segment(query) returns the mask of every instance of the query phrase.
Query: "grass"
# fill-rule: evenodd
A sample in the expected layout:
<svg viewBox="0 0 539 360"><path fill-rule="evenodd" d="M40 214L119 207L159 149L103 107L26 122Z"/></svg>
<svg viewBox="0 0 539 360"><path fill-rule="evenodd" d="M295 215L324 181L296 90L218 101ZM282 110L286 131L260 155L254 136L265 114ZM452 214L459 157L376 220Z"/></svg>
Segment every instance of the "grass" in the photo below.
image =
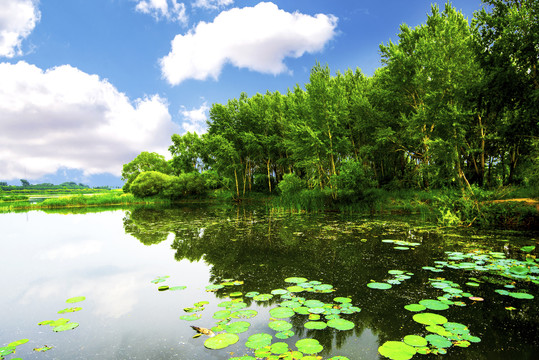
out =
<svg viewBox="0 0 539 360"><path fill-rule="evenodd" d="M131 194L124 194L120 191L113 192L108 192L104 194L64 196L54 198L50 198L38 203L30 203L27 201L22 201L4 202L0 203L0 212L7 212L23 210L48 209L78 207L94 207L116 205L143 204L162 203L167 204L171 202L165 199L147 198L143 199L135 197Z"/></svg>

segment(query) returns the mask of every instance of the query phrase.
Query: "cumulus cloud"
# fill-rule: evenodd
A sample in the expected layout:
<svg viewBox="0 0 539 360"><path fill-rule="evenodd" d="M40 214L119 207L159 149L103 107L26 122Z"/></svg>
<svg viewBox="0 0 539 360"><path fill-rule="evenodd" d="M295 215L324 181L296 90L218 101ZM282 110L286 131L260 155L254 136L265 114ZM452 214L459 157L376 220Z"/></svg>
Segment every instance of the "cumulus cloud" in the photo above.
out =
<svg viewBox="0 0 539 360"><path fill-rule="evenodd" d="M336 35L337 18L332 15L319 14L312 16L299 13L289 13L280 9L273 3L263 2L253 7L235 8L220 13L212 23L201 22L193 29L184 35L178 35L172 40L170 53L159 60L163 76L171 85L176 85L187 79L204 80L210 78L217 79L224 65L229 62L234 66L264 73L278 74L288 70L283 61L285 57L299 58L304 54L321 51L327 42Z"/></svg>
<svg viewBox="0 0 539 360"><path fill-rule="evenodd" d="M172 133L179 133L179 126L172 122L166 100L157 95L131 100L106 80L83 72L68 65L45 70L21 61L16 64L0 63L0 144L0 166L2 178L8 180L24 177L34 179L62 168L83 169L85 175L108 173L119 175L124 164L130 161L142 151L153 151L166 155Z"/></svg>
<svg viewBox="0 0 539 360"><path fill-rule="evenodd" d="M0 0L0 57L4 57L11 58L15 56L22 55L21 46L22 40L26 38L32 31L40 19L40 13L38 9L36 0Z"/></svg>
<svg viewBox="0 0 539 360"><path fill-rule="evenodd" d="M184 121L182 126L184 133L189 132L195 132L200 135L207 131L207 115L210 108L205 101L199 108L194 108L188 111L184 106L180 111Z"/></svg>
<svg viewBox="0 0 539 360"><path fill-rule="evenodd" d="M180 3L176 0L139 0L135 8L139 12L152 15L156 21L160 20L165 19L169 21L175 21L184 25L188 24L188 17L186 13L186 8L184 3Z"/></svg>
<svg viewBox="0 0 539 360"><path fill-rule="evenodd" d="M191 4L193 5L191 6L195 7L214 10L220 8L231 5L235 2L232 0L197 0Z"/></svg>

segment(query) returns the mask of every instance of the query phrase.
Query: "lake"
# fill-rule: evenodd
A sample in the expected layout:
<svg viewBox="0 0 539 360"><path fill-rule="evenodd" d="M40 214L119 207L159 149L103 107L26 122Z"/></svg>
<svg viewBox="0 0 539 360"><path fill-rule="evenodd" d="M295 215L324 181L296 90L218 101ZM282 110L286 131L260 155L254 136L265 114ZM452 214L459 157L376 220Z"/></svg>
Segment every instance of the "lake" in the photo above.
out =
<svg viewBox="0 0 539 360"><path fill-rule="evenodd" d="M257 207L192 205L174 208L144 207L81 213L47 213L40 211L0 214L1 293L0 300L0 344L7 359L255 359L255 350L260 359L301 358L297 351L327 359L385 359L377 350L383 343L391 358L436 358L436 353L446 353L443 359L536 359L539 348L538 262L536 258L538 234L512 231L481 231L470 229L439 229L418 217L345 215L333 213L315 214L284 214ZM197 335L190 325L214 329L215 337ZM409 349L432 354L405 355ZM13 354L6 346L19 340ZM169 286L169 290L159 291L159 286ZM426 347L418 336L429 341Z"/></svg>

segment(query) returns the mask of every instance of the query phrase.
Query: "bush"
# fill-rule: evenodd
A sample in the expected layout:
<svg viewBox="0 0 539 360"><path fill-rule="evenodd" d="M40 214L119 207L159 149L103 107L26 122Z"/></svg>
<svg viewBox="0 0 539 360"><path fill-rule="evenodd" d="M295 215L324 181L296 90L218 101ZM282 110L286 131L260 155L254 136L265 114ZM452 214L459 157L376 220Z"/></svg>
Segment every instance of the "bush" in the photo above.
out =
<svg viewBox="0 0 539 360"><path fill-rule="evenodd" d="M129 188L132 194L140 198L161 195L164 190L171 186L171 182L173 181L173 177L156 171L146 171L140 173L131 184Z"/></svg>

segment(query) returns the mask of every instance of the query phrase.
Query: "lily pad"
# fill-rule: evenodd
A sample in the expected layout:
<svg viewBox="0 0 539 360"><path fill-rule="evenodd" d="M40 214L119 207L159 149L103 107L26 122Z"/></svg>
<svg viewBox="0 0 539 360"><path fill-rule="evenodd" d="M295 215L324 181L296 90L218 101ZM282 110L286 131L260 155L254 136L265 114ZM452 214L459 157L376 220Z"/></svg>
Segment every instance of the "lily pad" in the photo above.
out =
<svg viewBox="0 0 539 360"><path fill-rule="evenodd" d="M224 326L224 330L228 332L229 333L235 334L242 333L248 330L251 324L245 321L237 321L239 322L234 322L228 325Z"/></svg>
<svg viewBox="0 0 539 360"><path fill-rule="evenodd" d="M439 348L447 348L452 346L452 342L448 339L440 335L436 334L428 334L430 335L426 335L425 339L432 345Z"/></svg>
<svg viewBox="0 0 539 360"><path fill-rule="evenodd" d="M174 287L170 287L169 290L170 291L174 291L183 290L187 288L187 286L172 286Z"/></svg>
<svg viewBox="0 0 539 360"><path fill-rule="evenodd" d="M388 341L378 348L380 354L393 360L407 360L412 358L416 354L416 350L415 348L400 341Z"/></svg>
<svg viewBox="0 0 539 360"><path fill-rule="evenodd" d="M258 349L263 348L267 346L270 346L272 340L272 336L270 334L262 333L258 333L260 334L256 334L249 336L245 345L247 347L253 349Z"/></svg>
<svg viewBox="0 0 539 360"><path fill-rule="evenodd" d="M510 292L508 295L514 298L521 299L533 299L534 297L534 295L522 292Z"/></svg>
<svg viewBox="0 0 539 360"><path fill-rule="evenodd" d="M252 298L256 301L267 301L274 297L273 296L272 294L260 294L255 296Z"/></svg>
<svg viewBox="0 0 539 360"><path fill-rule="evenodd" d="M290 277L283 280L286 282L300 284L298 283L303 283L309 281L305 278L301 277Z"/></svg>
<svg viewBox="0 0 539 360"><path fill-rule="evenodd" d="M309 329L313 329L320 330L324 329L328 326L325 322L321 321L309 321L304 324L304 325L305 328Z"/></svg>
<svg viewBox="0 0 539 360"><path fill-rule="evenodd" d="M302 340L298 340L295 344L299 351L306 354L315 354L320 352L324 349L323 348L322 344L321 346L318 340L314 339L300 339Z"/></svg>
<svg viewBox="0 0 539 360"><path fill-rule="evenodd" d="M391 288L392 286L391 284L385 283L372 282L367 284L368 287L374 289L386 290Z"/></svg>
<svg viewBox="0 0 539 360"><path fill-rule="evenodd" d="M288 350L288 344L284 342L277 342L273 344L272 344L270 348L270 351L274 354L275 354L279 355L287 352Z"/></svg>
<svg viewBox="0 0 539 360"><path fill-rule="evenodd" d="M286 321L282 320L277 320L275 321L271 321L268 325L270 328L276 331L280 332L289 330L292 328L292 324Z"/></svg>
<svg viewBox="0 0 539 360"><path fill-rule="evenodd" d="M180 316L181 321L182 320L191 321L199 320L202 316L199 314L194 314L192 315L186 315Z"/></svg>
<svg viewBox="0 0 539 360"><path fill-rule="evenodd" d="M30 340L28 339L22 339L20 340L19 340L12 342L8 344L8 347L15 347L26 343Z"/></svg>
<svg viewBox="0 0 539 360"><path fill-rule="evenodd" d="M220 334L219 334L214 337L209 338L204 342L204 346L207 348L215 350L222 349L228 347L228 346L236 343L239 339L238 335L229 333L222 333Z"/></svg>
<svg viewBox="0 0 539 360"><path fill-rule="evenodd" d="M426 309L426 307L422 305L418 304L407 304L409 305L405 305L404 308L409 311L416 312L422 311Z"/></svg>
<svg viewBox="0 0 539 360"><path fill-rule="evenodd" d="M428 309L433 310L445 310L449 308L450 307L446 304L438 300L428 299L424 299L420 301L419 300L419 304L424 306Z"/></svg>
<svg viewBox="0 0 539 360"><path fill-rule="evenodd" d="M290 330L286 330L288 331L282 331L275 334L275 337L281 339L287 339L293 336L294 336L294 332Z"/></svg>
<svg viewBox="0 0 539 360"><path fill-rule="evenodd" d="M82 310L82 307L71 307L73 308L68 308L58 311L58 314L62 314L66 313L75 312Z"/></svg>
<svg viewBox="0 0 539 360"><path fill-rule="evenodd" d="M83 301L86 299L84 296L76 296L78 297L73 297L66 300L66 303L75 303Z"/></svg>
<svg viewBox="0 0 539 360"><path fill-rule="evenodd" d="M53 328L53 331L58 332L60 332L74 329L79 326L79 325L80 324L72 322L74 323L68 323L57 326Z"/></svg>
<svg viewBox="0 0 539 360"><path fill-rule="evenodd" d="M272 317L277 319L288 318L294 315L295 313L293 309L286 307L278 307L273 309L269 312Z"/></svg>
<svg viewBox="0 0 539 360"><path fill-rule="evenodd" d="M327 324L328 326L342 331L354 329L355 325L353 322L343 319L331 319L333 320L329 320Z"/></svg>
<svg viewBox="0 0 539 360"><path fill-rule="evenodd" d="M427 345L428 343L426 339L421 336L415 335L408 335L404 337L403 342L408 345L416 347L423 347Z"/></svg>
<svg viewBox="0 0 539 360"><path fill-rule="evenodd" d="M246 319L251 318L257 315L259 313L255 310L249 310L238 310L234 312L229 316L232 318L242 318Z"/></svg>
<svg viewBox="0 0 539 360"><path fill-rule="evenodd" d="M426 325L440 325L446 323L448 320L444 316L432 313L420 313L413 316L413 320L419 323Z"/></svg>

